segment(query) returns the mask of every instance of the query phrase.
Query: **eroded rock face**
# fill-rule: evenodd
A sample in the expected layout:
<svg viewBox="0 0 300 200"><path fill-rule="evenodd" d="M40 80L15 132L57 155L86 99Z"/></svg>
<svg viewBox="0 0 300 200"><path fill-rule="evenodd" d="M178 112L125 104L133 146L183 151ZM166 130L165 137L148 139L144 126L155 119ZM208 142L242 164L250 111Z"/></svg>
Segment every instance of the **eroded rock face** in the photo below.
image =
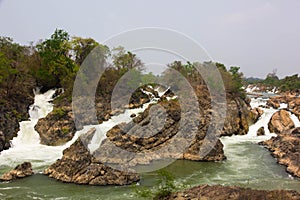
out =
<svg viewBox="0 0 300 200"><path fill-rule="evenodd" d="M261 144L265 145L267 149L269 149L274 157L277 158L278 163L287 166L287 171L293 175L299 177L300 177L300 136L299 138L300 129L296 128L287 132L279 134L277 137L273 137L269 140L262 142Z"/></svg>
<svg viewBox="0 0 300 200"><path fill-rule="evenodd" d="M167 197L161 198L159 199L170 200L186 200L191 199L210 200L208 199L221 200L227 199L234 200L240 200L244 199L251 200L265 199L272 200L279 200L277 199L286 200L300 200L300 195L298 192L289 190L275 190L271 191L263 190L256 190L247 188L243 188L235 186L225 186L217 185L213 186L205 185L201 185L181 192L174 193Z"/></svg>
<svg viewBox="0 0 300 200"><path fill-rule="evenodd" d="M295 127L295 126L292 120L288 111L284 110L277 111L279 112L274 113L270 120L269 124L268 122L268 127L271 133L280 133L291 129Z"/></svg>
<svg viewBox="0 0 300 200"><path fill-rule="evenodd" d="M25 162L22 164L17 166L12 170L7 173L3 174L0 178L1 181L9 181L14 180L19 178L23 178L29 176L33 174L32 167L31 163L29 162Z"/></svg>
<svg viewBox="0 0 300 200"><path fill-rule="evenodd" d="M95 160L88 150L84 144L85 142L90 141L92 137L95 132L95 129L91 129L91 130L81 137L73 144L68 148L63 151L63 157L46 169L43 173L50 177L64 182L80 184L99 185L125 185L130 184L139 180L139 176L135 173L125 172L119 171L106 166L99 162L95 162Z"/></svg>

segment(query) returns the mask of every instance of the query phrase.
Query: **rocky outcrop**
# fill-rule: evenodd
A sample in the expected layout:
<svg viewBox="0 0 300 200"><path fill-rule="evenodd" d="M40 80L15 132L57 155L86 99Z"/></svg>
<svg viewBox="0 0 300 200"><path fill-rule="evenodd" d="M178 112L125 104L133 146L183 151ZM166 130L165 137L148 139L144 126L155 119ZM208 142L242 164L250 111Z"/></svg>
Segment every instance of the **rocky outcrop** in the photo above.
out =
<svg viewBox="0 0 300 200"><path fill-rule="evenodd" d="M4 174L0 177L0 181L9 181L30 176L33 174L32 167L31 163L29 162L25 162L22 164L17 166L12 170Z"/></svg>
<svg viewBox="0 0 300 200"><path fill-rule="evenodd" d="M207 122L210 115L203 115L203 124L197 125L196 119L191 121L197 117L192 115L193 112L181 113L180 105L178 101L160 101L158 105L152 105L141 114L135 118L133 122L126 124L117 125L107 132L107 139L102 142L101 148L100 148L94 152L95 158L110 164L118 164L122 163L130 166L134 166L138 164L147 164L155 160L160 160L172 158L175 159L185 159L197 161L219 161L225 159L223 150L223 146L218 137L206 137L206 133L208 125ZM164 108L167 114L167 119L164 115L165 113L159 110L151 115L150 109L156 109L159 105ZM199 126L194 138L189 138L190 135L193 128L197 128ZM178 136L179 129L182 135ZM181 122L183 125L179 126ZM206 152L207 148L210 150ZM160 152L158 153L151 153L153 152ZM187 119L182 121L181 119Z"/></svg>
<svg viewBox="0 0 300 200"><path fill-rule="evenodd" d="M264 127L260 127L257 132L257 136L261 136L265 135L265 131Z"/></svg>
<svg viewBox="0 0 300 200"><path fill-rule="evenodd" d="M17 132L19 131L19 122L23 120L27 120L29 117L28 111L29 107L34 102L34 98L33 89L35 88L35 84L31 77L24 76L22 80L16 81L15 87L11 89L9 95L6 92L6 88L2 88L0 85L0 129L5 137L1 137L0 142L0 151L10 148L10 141L13 137L17 136ZM4 144L1 145L1 140L5 139L4 140Z"/></svg>
<svg viewBox="0 0 300 200"><path fill-rule="evenodd" d="M65 106L60 108L56 108L49 114L48 114L46 118L43 118L39 120L35 127L40 136L40 138L41 144L55 146L61 145L72 139L76 131L75 125L72 114L72 110L70 106Z"/></svg>
<svg viewBox="0 0 300 200"><path fill-rule="evenodd" d="M280 133L291 129L295 127L294 123L290 117L290 115L288 111L284 110L280 110L273 114L273 115L270 120L268 124L268 127L271 133Z"/></svg>
<svg viewBox="0 0 300 200"><path fill-rule="evenodd" d="M275 190L271 191L265 190L258 190L247 188L243 188L235 186L225 186L217 185L213 186L205 185L199 185L201 186L194 187L186 190L182 192L177 192L172 194L167 197L158 198L164 200L186 200L191 199L210 200L208 199L221 200L227 199L234 200L241 200L245 199L250 200L279 200L277 199L286 200L300 200L300 195L297 191L281 190Z"/></svg>
<svg viewBox="0 0 300 200"><path fill-rule="evenodd" d="M139 176L135 173L119 171L105 165L99 162L97 163L84 144L92 138L95 132L95 129L92 129L83 135L73 144L68 148L63 151L63 157L58 160L43 172L50 177L64 182L71 183L81 184L98 185L125 185L130 184L139 180Z"/></svg>
<svg viewBox="0 0 300 200"><path fill-rule="evenodd" d="M290 131L284 133L280 133L277 137L273 137L269 140L259 143L263 145L272 152L272 154L277 160L280 164L287 166L287 171L293 175L299 177L300 177L300 136L299 138L300 132L300 128L295 128L297 129L289 130Z"/></svg>
<svg viewBox="0 0 300 200"><path fill-rule="evenodd" d="M224 127L221 136L242 135L243 135L247 134L249 129L249 125L254 123L255 121L252 116L251 114L250 107L249 103L242 99L238 97L229 98L227 101L227 116L224 123Z"/></svg>

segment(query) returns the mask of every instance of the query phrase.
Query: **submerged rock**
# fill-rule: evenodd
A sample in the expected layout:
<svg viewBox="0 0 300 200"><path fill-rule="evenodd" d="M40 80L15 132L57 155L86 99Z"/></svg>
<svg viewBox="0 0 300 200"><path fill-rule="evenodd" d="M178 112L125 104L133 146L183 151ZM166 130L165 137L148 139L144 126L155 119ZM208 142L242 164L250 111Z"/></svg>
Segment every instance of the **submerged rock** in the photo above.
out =
<svg viewBox="0 0 300 200"><path fill-rule="evenodd" d="M279 200L277 199L286 200L300 200L300 195L297 191L283 190L271 190L273 191L265 190L257 190L248 188L244 188L235 186L225 186L217 185L213 186L205 185L199 185L201 186L194 187L181 192L177 192L172 194L167 197L162 197L158 199L171 200L185 200L192 199L209 200L207 199L222 200L226 199L235 200L241 200L245 199L250 200L262 200L266 199L271 200Z"/></svg>
<svg viewBox="0 0 300 200"><path fill-rule="evenodd" d="M2 175L0 178L1 181L9 181L14 180L19 178L23 178L29 176L33 174L32 167L31 163L29 162L25 162L17 166L12 170Z"/></svg>
<svg viewBox="0 0 300 200"><path fill-rule="evenodd" d="M269 140L265 141L261 143L263 145L272 152L272 155L276 158L277 158L278 163L287 166L287 171L293 175L299 177L300 177L300 145L299 128L295 128L297 129L294 129L284 133L280 133L277 137L273 137Z"/></svg>
<svg viewBox="0 0 300 200"><path fill-rule="evenodd" d="M271 133L281 133L281 132L289 130L295 127L294 123L290 117L290 115L288 111L284 110L280 110L273 114L273 115L270 120L268 124L268 127Z"/></svg>
<svg viewBox="0 0 300 200"><path fill-rule="evenodd" d="M96 130L93 128L85 134L78 138L75 143L68 148L63 151L63 157L58 160L43 172L50 177L64 182L80 184L99 185L126 185L135 182L139 181L139 176L135 173L119 171L105 165L99 162L95 162L95 160L88 150L84 144L88 144L88 143L94 134Z"/></svg>

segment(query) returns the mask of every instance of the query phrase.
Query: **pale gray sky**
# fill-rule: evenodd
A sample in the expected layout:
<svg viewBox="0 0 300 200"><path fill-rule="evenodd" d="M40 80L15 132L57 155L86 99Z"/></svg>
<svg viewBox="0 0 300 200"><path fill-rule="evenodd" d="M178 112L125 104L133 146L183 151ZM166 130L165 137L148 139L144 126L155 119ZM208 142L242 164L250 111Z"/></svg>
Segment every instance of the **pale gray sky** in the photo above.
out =
<svg viewBox="0 0 300 200"><path fill-rule="evenodd" d="M91 37L100 42L105 40L111 36L130 29L144 27L159 27L173 29L183 33L193 38L204 47L213 59L229 66L235 65L239 66L246 76L265 77L267 73L277 68L279 76L289 75L300 72L300 0L228 0L224 1L208 0L130 0L109 0L105 1L97 0L88 0L84 1L74 0L0 0L0 36L11 36L16 42L27 44L31 41L36 41L50 37L56 28L61 28L73 35L84 37Z"/></svg>

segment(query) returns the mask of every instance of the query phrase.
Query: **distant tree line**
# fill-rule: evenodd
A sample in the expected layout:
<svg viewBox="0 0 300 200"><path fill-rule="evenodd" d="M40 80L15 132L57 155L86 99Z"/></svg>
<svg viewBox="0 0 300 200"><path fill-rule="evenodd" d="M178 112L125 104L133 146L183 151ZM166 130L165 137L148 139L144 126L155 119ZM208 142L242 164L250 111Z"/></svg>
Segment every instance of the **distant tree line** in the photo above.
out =
<svg viewBox="0 0 300 200"><path fill-rule="evenodd" d="M278 88L278 90L282 92L291 91L295 91L300 92L300 78L298 74L290 75L292 76L287 76L281 79L275 74L277 73L273 71L273 72L268 74L265 79L247 78L244 79L244 81L246 85L253 84L260 84L267 87L274 87Z"/></svg>

